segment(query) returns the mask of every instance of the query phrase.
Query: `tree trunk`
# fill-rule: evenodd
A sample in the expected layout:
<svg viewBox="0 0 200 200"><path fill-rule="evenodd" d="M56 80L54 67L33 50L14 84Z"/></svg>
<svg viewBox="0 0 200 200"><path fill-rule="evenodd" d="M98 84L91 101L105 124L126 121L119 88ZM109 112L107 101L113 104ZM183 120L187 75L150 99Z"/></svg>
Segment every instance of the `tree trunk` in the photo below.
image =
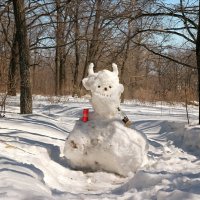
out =
<svg viewBox="0 0 200 200"><path fill-rule="evenodd" d="M62 95L64 94L65 78L66 80L65 73L65 47L62 45L65 43L64 38L64 22L62 18L61 0L56 0L57 19L56 34L56 49L55 64L56 68L55 83L55 95Z"/></svg>
<svg viewBox="0 0 200 200"><path fill-rule="evenodd" d="M127 38L126 42L125 53L122 63L121 69L121 73L120 78L121 82L124 86L125 88L125 78L124 76L126 68L125 70L125 68L126 62L128 58L129 49L130 45L130 38L129 40L130 33L130 29L129 29ZM124 91L121 96L121 102L124 103L125 97L125 91Z"/></svg>
<svg viewBox="0 0 200 200"><path fill-rule="evenodd" d="M18 50L17 37L16 33L14 33L13 42L11 52L11 58L9 66L8 79L8 83L7 87L8 95L15 96L16 96L16 79L18 63Z"/></svg>
<svg viewBox="0 0 200 200"><path fill-rule="evenodd" d="M88 56L88 50L87 53L84 66L83 69L82 79L81 80L85 77L86 77L88 66L88 58L89 54ZM82 82L82 80L79 85L80 91L81 94L83 86ZM89 46L89 43L87 40L87 50Z"/></svg>
<svg viewBox="0 0 200 200"><path fill-rule="evenodd" d="M199 49L200 45L200 43L196 45L199 46L199 47L196 48L199 50L196 52L196 55L197 59L196 57L197 61L197 69L198 83L197 81L198 87L198 95L199 109L199 122L198 122L200 125L200 47Z"/></svg>
<svg viewBox="0 0 200 200"><path fill-rule="evenodd" d="M88 65L92 62L93 64L94 62L94 70L96 70L96 68L98 60L96 57L96 56L98 52L100 43L99 39L100 31L100 22L102 6L102 0L97 0L95 3L95 16L93 28L91 41L87 41L87 54L86 58L83 72L82 79L86 76L87 72ZM82 81L79 86L80 88L81 91L82 89ZM94 14L92 12L90 17ZM89 27L89 24L88 25Z"/></svg>
<svg viewBox="0 0 200 200"><path fill-rule="evenodd" d="M25 17L25 11L24 0L13 0L13 4L15 20L16 28L17 39L19 51L20 74L21 81L20 82L20 113L23 114L27 114L32 113L32 96L30 78L30 54L28 41L27 30L26 22Z"/></svg>
<svg viewBox="0 0 200 200"><path fill-rule="evenodd" d="M55 94L56 96L60 94L59 85L60 74L59 55L58 45L56 46L55 61Z"/></svg>
<svg viewBox="0 0 200 200"><path fill-rule="evenodd" d="M100 21L102 6L102 0L97 0L96 3L96 11L94 23L93 29L92 38L89 49L89 56L88 63L86 64L92 63L90 62L94 63L94 69L96 69L97 61L96 56L98 52L99 48L100 40L99 42L100 28Z"/></svg>
<svg viewBox="0 0 200 200"><path fill-rule="evenodd" d="M79 42L80 30L78 18L79 8L78 1L76 4L76 9L74 18L75 20L75 58L76 58L75 62L75 66L73 78L73 97L76 94L80 95L79 89L78 78L79 69L80 59L80 55Z"/></svg>
<svg viewBox="0 0 200 200"><path fill-rule="evenodd" d="M197 65L197 69L198 83L197 81L198 87L198 94L199 110L199 125L200 123L200 15L199 13L198 26L197 34L196 47L196 57ZM200 0L199 2L199 11L200 9Z"/></svg>

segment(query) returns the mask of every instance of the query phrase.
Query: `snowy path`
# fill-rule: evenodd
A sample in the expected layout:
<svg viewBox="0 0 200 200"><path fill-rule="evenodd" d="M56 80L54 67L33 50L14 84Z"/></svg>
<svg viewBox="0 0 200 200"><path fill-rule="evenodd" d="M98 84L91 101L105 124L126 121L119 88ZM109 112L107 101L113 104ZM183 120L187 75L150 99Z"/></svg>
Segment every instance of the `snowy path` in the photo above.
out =
<svg viewBox="0 0 200 200"><path fill-rule="evenodd" d="M7 109L8 113L5 118L0 118L0 199L10 200L27 199L60 199L105 199L141 199L164 200L200 199L200 163L198 149L190 149L185 145L183 139L186 121L184 108L179 106L169 107L163 107L147 106L136 104L127 104L122 106L123 109L134 122L131 128L134 128L146 134L148 138L150 146L149 155L150 159L148 165L138 171L134 176L127 178L120 177L114 174L102 172L89 173L70 169L62 155L65 139L80 115L83 107L91 107L87 102L69 102L64 104L54 105L50 105L43 99L35 99L34 112L38 114L20 116L17 114L18 110L16 103L17 100L13 99ZM195 108L190 108L192 121L196 119L197 115Z"/></svg>

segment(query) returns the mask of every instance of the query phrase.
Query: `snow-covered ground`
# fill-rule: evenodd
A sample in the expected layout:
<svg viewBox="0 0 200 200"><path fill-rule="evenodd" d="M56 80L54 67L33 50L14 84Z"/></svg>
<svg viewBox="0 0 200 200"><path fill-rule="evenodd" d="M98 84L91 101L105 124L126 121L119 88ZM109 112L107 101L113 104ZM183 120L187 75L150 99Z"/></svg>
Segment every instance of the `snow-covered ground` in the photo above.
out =
<svg viewBox="0 0 200 200"><path fill-rule="evenodd" d="M131 128L136 129L146 134L150 145L149 154L149 164L138 170L136 174L126 178L111 173L101 172L95 172L77 171L71 170L63 156L63 151L66 137L73 127L76 121L81 115L83 108L91 108L90 103L86 100L69 98L65 97L61 98L50 98L38 96L34 96L34 105L33 114L29 115L19 115L19 97L8 97L5 117L0 119L0 199L11 200L72 200L88 199L93 200L101 199L105 200L110 199L145 200L167 200L200 199L200 126L194 125L197 121L198 112L198 107L189 107L189 113L191 126L187 126L187 122L185 108L180 105L167 106L160 103L154 105L148 104L141 104L138 102L128 102L122 105L123 110L133 122Z"/></svg>

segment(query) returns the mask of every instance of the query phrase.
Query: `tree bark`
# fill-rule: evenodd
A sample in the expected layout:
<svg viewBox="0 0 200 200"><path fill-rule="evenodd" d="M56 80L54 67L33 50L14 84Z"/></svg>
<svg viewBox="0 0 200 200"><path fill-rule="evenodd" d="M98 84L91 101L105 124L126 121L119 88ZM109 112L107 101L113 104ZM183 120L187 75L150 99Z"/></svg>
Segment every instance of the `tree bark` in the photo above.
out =
<svg viewBox="0 0 200 200"><path fill-rule="evenodd" d="M95 17L94 21L91 41L87 41L87 55L85 61L84 68L83 72L82 79L86 76L87 72L88 65L91 63L94 63L94 70L96 70L96 68L98 60L96 57L97 53L98 54L100 42L99 39L100 31L100 26L101 20L100 20L102 13L102 0L96 0L95 5ZM89 20L89 21L92 19L93 13L93 9L90 15ZM79 88L80 86L80 90L82 90L82 83L80 83ZM89 27L89 22L88 24ZM87 29L88 31L88 28Z"/></svg>
<svg viewBox="0 0 200 200"><path fill-rule="evenodd" d="M97 61L96 55L97 55L99 48L100 40L99 42L100 28L100 22L102 6L102 0L97 0L96 3L96 12L95 16L93 29L92 38L89 49L89 56L88 63L86 64L92 63L90 62L94 63L94 69L96 69Z"/></svg>
<svg viewBox="0 0 200 200"><path fill-rule="evenodd" d="M56 68L55 89L55 95L62 95L64 94L65 78L66 80L65 73L65 46L62 45L65 43L64 36L64 22L62 18L61 0L56 0L56 8L57 12L56 21L57 24L56 29L56 49L55 64Z"/></svg>
<svg viewBox="0 0 200 200"><path fill-rule="evenodd" d="M123 58L121 69L120 82L121 80L121 82L124 86L125 88L125 76L124 78L125 71L125 67L128 57L129 50L130 48L130 40L131 28L130 23L131 23L129 19L128 26L128 30L127 37L125 43L126 43L125 48L125 54ZM121 102L124 103L125 97L125 91L124 91L121 96Z"/></svg>
<svg viewBox="0 0 200 200"><path fill-rule="evenodd" d="M9 66L8 79L8 83L7 87L8 95L15 96L16 96L16 79L18 63L18 55L19 57L18 50L17 37L16 33L14 33L13 42L11 52L11 57Z"/></svg>
<svg viewBox="0 0 200 200"><path fill-rule="evenodd" d="M198 88L198 93L199 109L199 125L200 123L200 15L199 13L198 26L197 32L196 47L196 58L197 66L197 70L198 82L197 80ZM200 0L199 2L199 12L200 10Z"/></svg>
<svg viewBox="0 0 200 200"><path fill-rule="evenodd" d="M76 58L75 62L75 66L73 78L73 97L76 94L80 95L79 89L78 78L79 71L80 57L79 39L80 33L79 21L78 18L79 20L78 14L79 16L79 6L77 1L76 3L76 7L74 19L75 19L75 58Z"/></svg>
<svg viewBox="0 0 200 200"><path fill-rule="evenodd" d="M19 51L20 76L21 80L20 81L20 113L23 114L27 114L32 113L32 96L30 78L30 55L28 39L27 32L27 28L25 16L25 9L24 0L13 0L13 4L15 20L17 39Z"/></svg>

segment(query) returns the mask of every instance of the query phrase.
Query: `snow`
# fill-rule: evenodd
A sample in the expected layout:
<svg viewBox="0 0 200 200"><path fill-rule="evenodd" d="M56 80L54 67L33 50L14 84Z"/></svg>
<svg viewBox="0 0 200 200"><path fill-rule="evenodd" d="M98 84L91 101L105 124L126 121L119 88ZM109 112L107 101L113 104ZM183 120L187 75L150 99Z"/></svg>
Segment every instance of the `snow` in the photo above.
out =
<svg viewBox="0 0 200 200"><path fill-rule="evenodd" d="M190 126L186 127L186 129L183 136L184 138L184 142L185 146L190 148L194 150L200 150L200 125L198 126Z"/></svg>
<svg viewBox="0 0 200 200"><path fill-rule="evenodd" d="M71 166L77 169L86 169L91 171L97 171L102 170L118 174L122 176L127 176L131 173L135 172L138 168L147 163L147 159L148 143L146 137L139 132L135 130L126 127L121 120L117 119L106 120L101 118L99 116L95 118L95 114L90 112L90 117L87 123L82 122L81 120L77 121L73 130L69 135L66 141L65 146L65 156L70 162Z"/></svg>
<svg viewBox="0 0 200 200"><path fill-rule="evenodd" d="M197 121L198 111L197 107L189 106L189 113L191 124L192 125L188 126L185 112L185 108L180 105L154 104L142 104L136 101L130 101L122 105L122 109L134 123L131 127L147 135L149 143L149 150L148 155L150 158L148 164L138 169L136 173L126 178L110 173L100 171L96 172L90 172L71 169L63 156L64 152L65 139L72 130L77 120L81 117L82 109L87 108L92 109L87 99L62 98L62 101L55 102L49 101L48 97L34 96L34 113L31 115L19 115L19 96L16 97L8 97L8 104L6 108L7 113L5 118L0 118L0 199L11 200L25 199L42 200L51 200L82 199L86 200L109 199L116 200L134 199L183 200L196 200L200 198L200 180L199 141L200 127L196 125Z"/></svg>

